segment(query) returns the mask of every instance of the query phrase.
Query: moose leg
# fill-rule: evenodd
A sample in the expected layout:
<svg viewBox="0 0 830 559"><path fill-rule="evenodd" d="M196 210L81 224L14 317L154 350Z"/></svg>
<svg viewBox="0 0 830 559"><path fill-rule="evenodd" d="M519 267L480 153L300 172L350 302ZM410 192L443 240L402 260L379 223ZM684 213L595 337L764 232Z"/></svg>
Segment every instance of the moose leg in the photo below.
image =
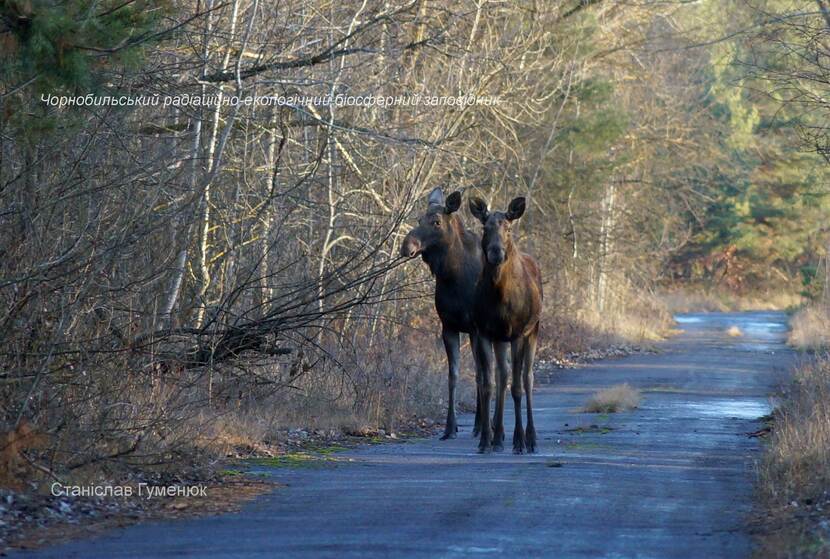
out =
<svg viewBox="0 0 830 559"><path fill-rule="evenodd" d="M523 363L523 378L527 404L527 419L526 442L528 454L536 451L536 435L532 413L532 396L534 380L533 365L539 328L538 323L535 328L525 339L525 349Z"/></svg>
<svg viewBox="0 0 830 559"><path fill-rule="evenodd" d="M507 356L508 344L503 342L494 342L493 346L495 353L497 371L496 372L496 391L494 419L493 449L497 451L503 451L503 442L505 437L504 430L504 407L508 376L508 369Z"/></svg>
<svg viewBox="0 0 830 559"><path fill-rule="evenodd" d="M480 369L477 376L477 380L479 399L481 430L479 446L479 452L482 453L489 451L491 446L492 435L489 406L492 389L491 367L493 359L492 350L493 352L492 344L489 339L479 336L477 342L476 351L479 359Z"/></svg>
<svg viewBox="0 0 830 559"><path fill-rule="evenodd" d="M456 437L458 428L457 425L455 400L456 400L456 389L459 373L460 351L460 345L459 332L444 328L442 331L442 336L448 360L448 410L445 431L440 440L452 439Z"/></svg>
<svg viewBox="0 0 830 559"><path fill-rule="evenodd" d="M523 339L513 340L511 345L512 353L512 371L511 394L513 399L515 415L515 423L513 439L513 452L516 454L523 454L525 447L525 433L522 424L522 419L521 410L522 404L521 400L522 396L522 374L526 352L526 347Z"/></svg>
<svg viewBox="0 0 830 559"><path fill-rule="evenodd" d="M469 333L470 345L472 351L476 375L476 405L475 420L472 435L474 438L478 437L481 431L481 405L480 388L478 380L480 373L481 366L479 356L476 350L478 342L478 336L473 333Z"/></svg>

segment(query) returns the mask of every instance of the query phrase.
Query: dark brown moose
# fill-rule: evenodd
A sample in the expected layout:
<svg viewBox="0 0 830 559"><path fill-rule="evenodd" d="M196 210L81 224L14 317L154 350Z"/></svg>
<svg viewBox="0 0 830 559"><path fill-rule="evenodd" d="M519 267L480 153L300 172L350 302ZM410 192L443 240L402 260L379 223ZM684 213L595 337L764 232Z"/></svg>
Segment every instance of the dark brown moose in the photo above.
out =
<svg viewBox="0 0 830 559"><path fill-rule="evenodd" d="M448 383L449 397L446 427L442 439L455 438L458 430L456 416L456 388L459 374L460 358L460 332L469 333L472 348L477 348L478 342L473 321L473 301L476 285L482 269L482 255L479 241L476 235L466 229L456 212L461 206L462 192L455 191L445 199L441 188L436 188L428 195L426 212L419 218L418 226L411 230L404 239L401 249L402 256L411 258L420 254L429 267L436 280L435 291L435 306L442 324L442 337L449 365ZM480 404L477 397L477 409L473 435L477 437L481 421ZM480 369L477 363L477 378Z"/></svg>
<svg viewBox="0 0 830 559"><path fill-rule="evenodd" d="M508 372L507 361L507 349L510 344L512 363L512 381L511 390L515 411L515 426L513 440L514 453L536 452L536 436L532 413L533 364L538 335L542 300L542 283L538 265L532 257L519 251L512 239L512 223L521 217L525 210L525 198L519 197L511 201L506 212L489 212L487 203L479 198L470 199L469 205L471 212L484 226L481 244L484 260L482 274L477 286L474 305L474 317L480 340L479 360L482 373L477 377L479 382L481 430L479 451L502 450L504 437L504 406ZM491 374L494 351L497 365L495 410L492 439L489 412L489 398L492 388ZM527 408L527 428L523 429L521 411L522 385L526 394Z"/></svg>

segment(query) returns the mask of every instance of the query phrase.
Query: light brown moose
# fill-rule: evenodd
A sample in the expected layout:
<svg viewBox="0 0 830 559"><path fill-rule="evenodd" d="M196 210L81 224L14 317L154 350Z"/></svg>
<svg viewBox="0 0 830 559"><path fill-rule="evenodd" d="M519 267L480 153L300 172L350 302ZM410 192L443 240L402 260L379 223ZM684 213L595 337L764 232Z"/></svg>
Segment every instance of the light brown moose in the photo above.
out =
<svg viewBox="0 0 830 559"><path fill-rule="evenodd" d="M539 266L532 257L519 251L512 239L512 223L521 217L525 210L525 198L519 197L511 201L506 212L489 212L487 203L479 198L472 198L469 203L470 211L484 226L481 244L483 255L483 270L477 286L474 302L474 320L479 335L478 356L481 372L478 376L478 387L481 424L480 452L503 449L504 433L504 406L508 372L507 349L510 344L512 361L512 383L511 390L515 411L515 426L513 440L513 453L535 452L537 448L536 435L532 412L533 365L538 335L543 294ZM491 375L494 352L497 366L494 423L491 434L489 403L492 386ZM527 421L526 430L522 427L521 402L523 385L527 404Z"/></svg>

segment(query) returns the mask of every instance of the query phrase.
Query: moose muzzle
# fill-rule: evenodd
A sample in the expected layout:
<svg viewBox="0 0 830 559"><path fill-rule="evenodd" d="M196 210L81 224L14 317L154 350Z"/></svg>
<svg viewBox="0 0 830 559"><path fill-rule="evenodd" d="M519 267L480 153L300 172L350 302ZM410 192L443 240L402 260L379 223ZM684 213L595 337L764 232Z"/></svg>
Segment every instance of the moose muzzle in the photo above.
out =
<svg viewBox="0 0 830 559"><path fill-rule="evenodd" d="M404 257L411 258L417 256L422 251L422 247L420 241L415 237L410 234L406 236L401 247L401 255Z"/></svg>

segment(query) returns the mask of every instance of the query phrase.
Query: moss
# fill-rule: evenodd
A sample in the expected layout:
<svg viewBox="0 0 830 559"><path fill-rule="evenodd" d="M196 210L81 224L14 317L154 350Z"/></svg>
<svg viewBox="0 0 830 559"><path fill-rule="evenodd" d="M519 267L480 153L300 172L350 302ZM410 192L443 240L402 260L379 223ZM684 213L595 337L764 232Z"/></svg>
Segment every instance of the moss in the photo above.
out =
<svg viewBox="0 0 830 559"><path fill-rule="evenodd" d="M308 450L287 453L272 457L251 458L242 460L243 463L249 465L262 466L274 468L301 468L320 467L327 463L342 461L331 455L348 450L348 448L337 445L316 448L312 451Z"/></svg>
<svg viewBox="0 0 830 559"><path fill-rule="evenodd" d="M293 468L314 467L319 465L323 461L319 458L303 452L293 452L273 457L253 458L243 460L244 463L259 466L264 466L274 468Z"/></svg>
<svg viewBox="0 0 830 559"><path fill-rule="evenodd" d="M328 446L308 449L325 456L340 452L348 451L348 448L338 445L332 445Z"/></svg>
<svg viewBox="0 0 830 559"><path fill-rule="evenodd" d="M602 434L606 434L612 432L615 428L605 425L601 426L599 425L594 424L587 426L581 426L571 429L566 430L566 432L577 434L595 433Z"/></svg>
<svg viewBox="0 0 830 559"><path fill-rule="evenodd" d="M575 451L582 450L597 450L613 448L608 445L592 442L581 442L570 442L565 444L564 446L566 450L571 450Z"/></svg>

